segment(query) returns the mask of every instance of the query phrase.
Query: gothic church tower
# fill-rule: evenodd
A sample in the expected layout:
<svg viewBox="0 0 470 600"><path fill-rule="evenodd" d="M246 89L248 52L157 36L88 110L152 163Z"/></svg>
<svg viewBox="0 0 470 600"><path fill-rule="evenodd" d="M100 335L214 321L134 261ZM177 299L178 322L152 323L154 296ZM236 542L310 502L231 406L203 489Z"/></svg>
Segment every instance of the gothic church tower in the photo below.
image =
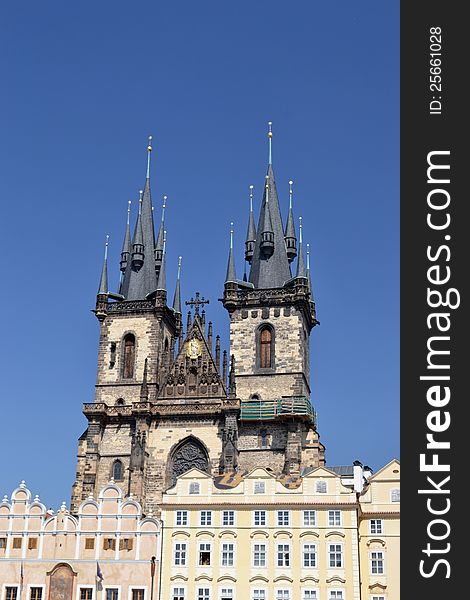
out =
<svg viewBox="0 0 470 600"><path fill-rule="evenodd" d="M251 206L245 251L246 260L251 264L249 281L236 279L232 241L222 303L230 314L230 361L225 351L221 355L220 338L216 335L214 344L212 322L206 325L205 300L197 294L188 303L191 307L184 332L180 286L181 257L172 305L167 302L165 201L157 235L154 226L150 181L151 137L147 151L147 172L132 237L129 210L120 261L121 281L118 294L108 290L107 244L95 311L100 327L95 401L83 405L88 427L79 440L76 478L72 494L72 512L76 512L81 500L95 495L112 478L125 494L141 502L146 513L158 513L163 491L173 486L178 476L195 466L215 477L220 484L256 466L266 466L282 477L297 477L302 468L324 464L324 450L316 430L315 415L310 403L309 334L317 322L311 291L309 268L305 266L301 234L297 245L292 209L292 194L285 229L283 224L270 158L257 230ZM290 263L297 257L296 275L292 276Z"/></svg>

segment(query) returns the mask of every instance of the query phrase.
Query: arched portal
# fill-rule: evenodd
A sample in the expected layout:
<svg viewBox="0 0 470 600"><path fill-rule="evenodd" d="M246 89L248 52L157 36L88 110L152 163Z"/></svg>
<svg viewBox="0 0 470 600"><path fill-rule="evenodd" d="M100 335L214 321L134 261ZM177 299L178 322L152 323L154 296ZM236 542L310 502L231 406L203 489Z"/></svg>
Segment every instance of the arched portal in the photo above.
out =
<svg viewBox="0 0 470 600"><path fill-rule="evenodd" d="M208 473L210 472L209 465L209 459L207 451L203 444L197 439L193 437L188 437L181 441L173 450L170 455L168 475L167 481L168 487L172 487L176 482L177 477L191 469L196 468Z"/></svg>

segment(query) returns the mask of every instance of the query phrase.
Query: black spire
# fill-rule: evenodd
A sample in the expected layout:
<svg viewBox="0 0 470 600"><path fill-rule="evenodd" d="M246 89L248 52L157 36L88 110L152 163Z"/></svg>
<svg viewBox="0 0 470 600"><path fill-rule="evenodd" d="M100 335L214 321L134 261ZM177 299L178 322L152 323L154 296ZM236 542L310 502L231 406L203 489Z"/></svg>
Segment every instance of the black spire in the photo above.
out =
<svg viewBox="0 0 470 600"><path fill-rule="evenodd" d="M289 262L292 262L297 255L297 241L295 232L294 221L292 206L292 186L293 182L291 179L289 182L289 208L285 232L285 237L286 251L288 258Z"/></svg>
<svg viewBox="0 0 470 600"><path fill-rule="evenodd" d="M160 291L166 291L166 232L165 230L163 241L163 248L162 259L158 279L157 285L156 289Z"/></svg>
<svg viewBox="0 0 470 600"><path fill-rule="evenodd" d="M308 279L305 264L303 253L302 232L302 217L299 217L299 249L298 260L297 265L296 278L303 278Z"/></svg>
<svg viewBox="0 0 470 600"><path fill-rule="evenodd" d="M250 185L250 208L246 239L245 244L245 260L251 264L254 252L254 248L256 241L256 229L254 220L253 209L253 185Z"/></svg>
<svg viewBox="0 0 470 600"><path fill-rule="evenodd" d="M229 255L226 274L225 283L236 283L237 279L236 278L235 266L233 252L233 223L231 223L230 236L230 246Z"/></svg>
<svg viewBox="0 0 470 600"><path fill-rule="evenodd" d="M104 258L99 288L98 295L107 295L109 290L108 289L108 280L107 265L108 245L109 235L106 236L105 251Z"/></svg>
<svg viewBox="0 0 470 600"><path fill-rule="evenodd" d="M155 267L157 275L157 279L159 273L162 262L163 256L164 234L164 224L165 212L167 196L165 194L163 197L162 215L158 233L157 238L155 249Z"/></svg>
<svg viewBox="0 0 470 600"><path fill-rule="evenodd" d="M291 278L291 274L285 245L284 232L272 165L269 163L267 173L265 189L262 203L256 240L250 273L249 281L257 288L278 288ZM265 250L268 239L266 234L271 228L273 249L270 256Z"/></svg>
<svg viewBox="0 0 470 600"><path fill-rule="evenodd" d="M123 274L126 271L127 265L132 249L130 234L130 215L131 201L128 201L127 220L124 239L121 254L120 266L120 270Z"/></svg>
<svg viewBox="0 0 470 600"><path fill-rule="evenodd" d="M157 284L154 253L155 249L155 238L150 186L150 158L152 149L150 136L147 150L148 154L147 161L147 175L144 188L142 193L139 213L134 234L132 258L127 264L122 287L122 293L127 300L145 299L148 294L156 290Z"/></svg>
<svg viewBox="0 0 470 600"><path fill-rule="evenodd" d="M180 281L181 269L182 257L180 256L178 260L178 269L177 278L174 297L173 302L173 310L177 313L182 314L181 305L181 296Z"/></svg>

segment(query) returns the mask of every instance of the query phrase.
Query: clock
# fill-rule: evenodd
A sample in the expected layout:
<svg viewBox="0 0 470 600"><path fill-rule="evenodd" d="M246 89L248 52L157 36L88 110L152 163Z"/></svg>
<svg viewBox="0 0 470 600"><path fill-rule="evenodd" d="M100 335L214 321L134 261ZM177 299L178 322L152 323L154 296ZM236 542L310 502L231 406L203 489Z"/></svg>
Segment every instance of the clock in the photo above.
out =
<svg viewBox="0 0 470 600"><path fill-rule="evenodd" d="M196 339L194 338L189 341L187 351L187 356L192 359L195 359L202 354L201 343Z"/></svg>

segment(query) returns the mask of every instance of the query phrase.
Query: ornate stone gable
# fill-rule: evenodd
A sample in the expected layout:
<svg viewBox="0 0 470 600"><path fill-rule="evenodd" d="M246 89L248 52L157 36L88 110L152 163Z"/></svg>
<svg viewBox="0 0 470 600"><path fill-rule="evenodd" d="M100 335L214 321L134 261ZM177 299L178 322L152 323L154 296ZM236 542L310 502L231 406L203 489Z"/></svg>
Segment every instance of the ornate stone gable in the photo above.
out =
<svg viewBox="0 0 470 600"><path fill-rule="evenodd" d="M203 399L227 397L226 387L220 373L220 368L215 361L209 344L204 333L204 329L199 316L196 314L178 353L162 382L157 400L182 399L190 399L194 398Z"/></svg>

